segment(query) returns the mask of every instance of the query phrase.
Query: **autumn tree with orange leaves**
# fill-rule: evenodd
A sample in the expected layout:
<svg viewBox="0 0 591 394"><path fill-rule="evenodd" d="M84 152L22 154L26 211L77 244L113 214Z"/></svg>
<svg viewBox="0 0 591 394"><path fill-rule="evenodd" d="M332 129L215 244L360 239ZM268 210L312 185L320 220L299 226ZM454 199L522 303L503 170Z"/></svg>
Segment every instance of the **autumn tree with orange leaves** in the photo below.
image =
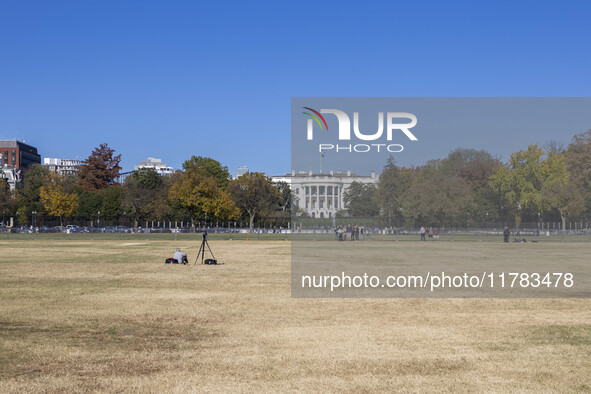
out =
<svg viewBox="0 0 591 394"><path fill-rule="evenodd" d="M119 164L121 160L121 154L114 156L115 150L111 148L105 143L94 149L90 156L85 160L78 173L79 179L79 184L84 190L94 191L102 189L114 184L119 184L116 180L120 175L121 168Z"/></svg>

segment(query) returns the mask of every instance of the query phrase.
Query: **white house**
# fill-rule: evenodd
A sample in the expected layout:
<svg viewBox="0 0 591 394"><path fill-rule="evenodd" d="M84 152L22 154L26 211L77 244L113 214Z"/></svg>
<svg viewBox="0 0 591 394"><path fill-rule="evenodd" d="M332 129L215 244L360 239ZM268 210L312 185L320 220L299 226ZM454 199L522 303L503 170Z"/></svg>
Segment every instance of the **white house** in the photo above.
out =
<svg viewBox="0 0 591 394"><path fill-rule="evenodd" d="M296 172L292 169L292 173L281 176L276 176L270 177L276 182L285 182L290 184L291 189L295 196L293 204L308 214L311 218L333 218L338 210L346 209L343 199L347 188L354 182L358 182L364 184L376 184L378 180L374 171L372 171L370 176L364 176L353 174L349 169L345 172L341 171L331 171L327 174L302 171Z"/></svg>

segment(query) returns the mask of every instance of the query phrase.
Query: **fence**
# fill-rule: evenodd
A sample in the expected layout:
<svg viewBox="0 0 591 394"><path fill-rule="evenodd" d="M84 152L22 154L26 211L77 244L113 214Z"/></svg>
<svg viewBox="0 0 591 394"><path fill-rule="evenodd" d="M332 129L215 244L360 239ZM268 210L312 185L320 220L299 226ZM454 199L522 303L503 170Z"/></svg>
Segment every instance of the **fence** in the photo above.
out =
<svg viewBox="0 0 591 394"><path fill-rule="evenodd" d="M44 219L40 226L15 226L9 227L0 225L0 239L43 239L98 240L102 239L121 240L127 239L146 240L200 240L203 229L210 234L210 239L243 240L292 240L337 240L339 236L339 227L346 235L347 227L351 227L353 234L352 238L367 241L421 241L421 224L413 222L386 224L384 218L352 218L310 219L262 218L256 221L253 230L249 229L247 221L226 222L199 220L193 222L179 221L144 221L136 227L129 221L124 218L68 221L67 225L60 227L57 221ZM511 228L511 240L548 241L591 241L591 221L567 221L565 231L560 222L531 222L523 223L517 228ZM465 220L455 220L451 218L442 223L425 226L428 235L430 226L435 234L431 237L426 235L425 240L442 241L497 241L501 238L506 223L496 222L473 222Z"/></svg>
<svg viewBox="0 0 591 394"><path fill-rule="evenodd" d="M211 221L207 220L185 221L143 221L136 223L130 221L123 217L117 218L96 218L96 220L78 219L69 220L61 226L59 220L52 218L37 218L33 217L29 225L20 225L8 226L8 222L0 223L0 239L65 239L93 240L106 239L161 239L165 240L192 239L201 239L201 235L204 230L215 239L288 239L291 229L291 222L286 218L261 218L254 223L254 227L250 230L248 222L240 221Z"/></svg>
<svg viewBox="0 0 591 394"><path fill-rule="evenodd" d="M474 240L481 241L502 239L505 226L509 227L511 240L528 240L535 241L548 240L591 241L591 222L585 220L569 221L565 223L566 229L562 230L562 223L542 221L536 222L522 222L517 228L505 222L476 222L471 220L450 218L442 222L423 224L418 221L393 221L389 226L385 218L347 218L307 219L300 220L296 219L293 224L294 232L300 234L308 234L299 237L317 240L339 238L338 229L346 233L351 226L353 234L363 233L363 240L422 240L421 233L421 226L426 229L426 240L443 240L447 241ZM429 238L430 229L435 233Z"/></svg>

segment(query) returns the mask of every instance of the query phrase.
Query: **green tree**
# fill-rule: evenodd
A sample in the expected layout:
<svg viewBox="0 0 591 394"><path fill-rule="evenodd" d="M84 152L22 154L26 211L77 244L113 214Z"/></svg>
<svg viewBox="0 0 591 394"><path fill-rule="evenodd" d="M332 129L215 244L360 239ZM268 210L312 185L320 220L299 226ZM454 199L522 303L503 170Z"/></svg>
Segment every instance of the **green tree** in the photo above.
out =
<svg viewBox="0 0 591 394"><path fill-rule="evenodd" d="M285 216L290 216L293 204L295 197L292 190L290 186L287 182L277 182L274 184L282 198L279 201L279 209L281 213Z"/></svg>
<svg viewBox="0 0 591 394"><path fill-rule="evenodd" d="M421 170L404 196L403 210L406 216L411 217L429 222L436 222L443 223L446 218L463 216L471 209L473 202L471 189L467 183L460 177L447 174L442 171L431 166L424 166Z"/></svg>
<svg viewBox="0 0 591 394"><path fill-rule="evenodd" d="M545 157L544 150L537 144L529 146L527 150L522 150L512 154L508 165L497 167L490 179L491 188L502 195L503 203L512 207L516 213L515 222L518 227L523 217L528 215L532 218L537 217L538 213L544 211L542 190L555 190L555 185L565 184L568 180L568 176L564 162L564 156L560 154L550 153Z"/></svg>
<svg viewBox="0 0 591 394"><path fill-rule="evenodd" d="M583 197L585 201L587 215L591 215L591 165L588 163L591 163L591 130L574 136L565 153L565 160L572 184L576 186L580 191L584 193Z"/></svg>
<svg viewBox="0 0 591 394"><path fill-rule="evenodd" d="M343 199L346 208L350 216L355 217L366 217L368 218L377 216L379 213L379 208L376 202L376 186L372 184L365 184L357 182L352 182L350 186L346 190L343 195Z"/></svg>
<svg viewBox="0 0 591 394"><path fill-rule="evenodd" d="M182 164L182 166L185 171L195 171L199 172L206 177L212 177L220 188L225 189L230 181L231 177L227 167L222 165L220 162L208 157L197 156L193 156Z"/></svg>
<svg viewBox="0 0 591 394"><path fill-rule="evenodd" d="M116 184L116 179L119 177L121 168L119 164L121 160L121 155L114 155L115 151L106 144L101 144L99 147L95 148L91 154L84 162L79 171L79 184L83 189L92 191L106 188L111 185Z"/></svg>
<svg viewBox="0 0 591 394"><path fill-rule="evenodd" d="M200 218L224 220L236 218L240 213L238 209L228 193L220 188L214 178L210 176L206 176L203 171L195 170L189 170L184 172L179 172L175 175L168 194L169 201L174 205L179 205L187 209L190 214L193 225L195 219Z"/></svg>
<svg viewBox="0 0 591 394"><path fill-rule="evenodd" d="M547 158L543 161L542 166L545 176L544 182L541 192L541 197L542 207L544 211L548 211L557 210L560 214L562 225L562 229L566 231L566 217L580 214L584 209L585 205L584 196L584 192L581 185L572 180L567 169L565 154L558 154L550 151Z"/></svg>
<svg viewBox="0 0 591 394"><path fill-rule="evenodd" d="M123 185L123 206L127 216L134 221L134 226L137 227L139 220L150 218L163 218L167 208L166 195L166 185L163 177L156 172L153 168L143 168L135 171L127 177Z"/></svg>
<svg viewBox="0 0 591 394"><path fill-rule="evenodd" d="M4 179L0 178L0 216L8 215L12 216L16 211L17 203L14 191L11 191L8 184Z"/></svg>
<svg viewBox="0 0 591 394"><path fill-rule="evenodd" d="M563 232L566 229L566 217L578 215L584 210L585 206L584 193L579 187L579 186L571 182L558 182L546 185L545 185L542 191L542 202L547 210L557 209L561 218Z"/></svg>
<svg viewBox="0 0 591 394"><path fill-rule="evenodd" d="M91 191L80 189L78 195L78 206L76 214L77 216L92 220L96 219L99 211L101 211L102 207L102 195L101 191Z"/></svg>
<svg viewBox="0 0 591 394"><path fill-rule="evenodd" d="M375 198L383 214L388 220L388 224L391 225L392 220L400 219L402 216L401 211L404 193L409 187L412 182L414 174L414 169L404 169L395 165L394 157L390 156L379 177Z"/></svg>
<svg viewBox="0 0 591 394"><path fill-rule="evenodd" d="M165 193L167 197L167 202L166 207L170 215L175 220L179 220L183 222L188 221L193 221L193 210L183 204L181 200L172 196L171 191L172 186L180 182L184 175L184 171L176 171L166 178L166 188Z"/></svg>
<svg viewBox="0 0 591 394"><path fill-rule="evenodd" d="M277 188L273 185L273 181L263 173L253 172L249 172L230 182L228 186L228 190L232 196L235 203L242 211L247 213L249 220L249 227L252 232L255 218L266 211L272 210L280 204L282 198Z"/></svg>
<svg viewBox="0 0 591 394"><path fill-rule="evenodd" d="M98 216L98 212L100 212L100 217L104 220L117 218L121 216L123 212L122 206L123 194L122 188L118 185L114 185L103 189L92 191L81 189L78 190L78 207L76 213L77 216L92 220L96 220Z"/></svg>
<svg viewBox="0 0 591 394"><path fill-rule="evenodd" d="M457 176L461 178L468 184L471 189L474 203L470 211L470 215L473 219L482 221L487 217L498 218L504 214L502 209L501 200L498 195L489 187L489 180L494 172L495 168L503 165L500 161L484 150L464 149L459 148L453 151L444 159L440 162L440 170L448 176Z"/></svg>
<svg viewBox="0 0 591 394"><path fill-rule="evenodd" d="M123 214L122 205L122 200L123 196L122 189L119 185L115 185L102 189L99 193L101 196L102 201L101 208L101 216L112 219L119 218Z"/></svg>
<svg viewBox="0 0 591 394"><path fill-rule="evenodd" d="M21 224L28 223L33 211L37 211L40 216L45 212L44 206L41 200L40 189L49 178L50 174L46 168L39 164L33 164L26 169L23 174L23 179L22 186L17 191L17 199L18 219Z"/></svg>

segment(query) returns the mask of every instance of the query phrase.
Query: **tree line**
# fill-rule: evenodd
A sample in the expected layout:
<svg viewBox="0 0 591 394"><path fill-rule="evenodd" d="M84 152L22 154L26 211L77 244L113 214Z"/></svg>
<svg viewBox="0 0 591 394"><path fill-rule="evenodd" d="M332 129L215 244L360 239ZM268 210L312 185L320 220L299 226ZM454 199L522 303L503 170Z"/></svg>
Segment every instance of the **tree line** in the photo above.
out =
<svg viewBox="0 0 591 394"><path fill-rule="evenodd" d="M563 229L568 218L591 218L591 130L574 136L568 147L552 141L544 146L535 144L512 154L507 162L503 162L486 151L469 149L457 149L443 159L432 160L419 167L399 167L391 156L383 168L376 185L353 183L344 194L346 209L336 215L357 218L378 218L389 226L410 222L434 225L445 223L449 219L479 222L497 221L518 227L522 222L561 221ZM306 213L292 207L296 201L288 184L274 182L263 173L250 172L232 180L227 167L212 158L193 156L182 164L182 168L169 176L160 176L154 169L146 168L132 172L122 184L118 183L121 156L106 144L102 144L86 159L76 175L58 176L40 165L32 165L25 171L22 184L12 192L5 182L0 182L0 210L3 216L15 216L22 225L31 224L33 211L40 217L59 219L61 224L72 218L91 220L99 214L104 218L125 218L136 227L146 220L190 222L193 226L198 221L245 221L252 228L259 217L272 217L286 219L293 213L297 217L306 217Z"/></svg>
<svg viewBox="0 0 591 394"><path fill-rule="evenodd" d="M397 166L392 158L388 160L376 185L355 183L348 189L343 198L349 209L339 214L355 217L382 217L389 225L412 222L437 225L451 218L482 223L490 221L502 222L517 227L523 222L560 221L564 230L567 218L591 218L591 130L574 136L567 148L555 141L542 146L535 144L512 154L507 162L503 162L484 150L456 149L445 158L427 162L424 166L407 168Z"/></svg>
<svg viewBox="0 0 591 394"><path fill-rule="evenodd" d="M120 164L121 156L106 144L100 144L82 164L77 174L61 176L51 172L42 165L32 165L24 172L22 184L14 191L10 191L7 184L0 182L0 209L4 216L15 216L21 225L31 225L34 212L38 218L46 217L59 219L60 225L72 218L91 220L100 216L104 218L125 218L137 228L144 220L163 221L181 221L193 224L197 221L229 221L244 220L252 227L258 217L288 217L291 193L287 184L274 182L263 173L250 172L232 180L227 167L212 158L193 156L182 164L182 169L169 176L161 176L152 168L138 169L127 176L122 184L118 183L121 169Z"/></svg>

